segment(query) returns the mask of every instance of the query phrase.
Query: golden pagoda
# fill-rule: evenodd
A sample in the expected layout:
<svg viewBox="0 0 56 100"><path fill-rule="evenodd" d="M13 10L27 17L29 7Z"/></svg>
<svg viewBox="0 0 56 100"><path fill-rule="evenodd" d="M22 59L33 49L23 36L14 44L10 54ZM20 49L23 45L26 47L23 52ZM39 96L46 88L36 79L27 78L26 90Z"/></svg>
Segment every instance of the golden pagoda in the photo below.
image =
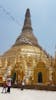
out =
<svg viewBox="0 0 56 100"><path fill-rule="evenodd" d="M6 52L1 56L1 60L0 62L2 62L2 66L1 70L3 71L2 76L3 77L5 77L6 79L7 75L10 75L11 77L15 76L14 79L14 85L15 83L17 84L21 84L22 80L24 80L26 85L46 85L46 86L53 83L52 73L53 71L53 66L51 64L51 57L47 54L45 50L44 51L40 45L39 45L38 41L35 36L34 36L32 27L31 20L30 10L28 8L26 11L24 23L22 30L19 36L16 40L15 44Z"/></svg>

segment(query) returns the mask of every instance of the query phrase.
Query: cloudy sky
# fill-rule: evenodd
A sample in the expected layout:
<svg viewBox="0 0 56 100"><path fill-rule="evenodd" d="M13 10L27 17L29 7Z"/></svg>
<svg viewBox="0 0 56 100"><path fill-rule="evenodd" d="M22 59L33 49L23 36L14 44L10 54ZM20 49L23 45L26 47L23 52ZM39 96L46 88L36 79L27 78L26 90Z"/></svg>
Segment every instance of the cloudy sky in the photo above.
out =
<svg viewBox="0 0 56 100"><path fill-rule="evenodd" d="M37 38L39 43L49 54L54 55L56 42L56 0L0 0L0 54L2 54L6 51L14 44L16 39L20 34L23 24L26 10L28 8L30 9L31 15L32 25L34 33Z"/></svg>

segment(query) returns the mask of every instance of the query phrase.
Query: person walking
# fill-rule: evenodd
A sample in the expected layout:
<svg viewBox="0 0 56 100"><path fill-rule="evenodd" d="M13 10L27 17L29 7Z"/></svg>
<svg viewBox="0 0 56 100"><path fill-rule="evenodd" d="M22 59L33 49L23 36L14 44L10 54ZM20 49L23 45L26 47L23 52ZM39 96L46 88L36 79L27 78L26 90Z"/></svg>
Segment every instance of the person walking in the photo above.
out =
<svg viewBox="0 0 56 100"><path fill-rule="evenodd" d="M7 92L6 87L7 87L5 79L3 82L3 86L2 93L6 93Z"/></svg>
<svg viewBox="0 0 56 100"><path fill-rule="evenodd" d="M23 79L21 85L21 90L23 90L25 85L25 81Z"/></svg>
<svg viewBox="0 0 56 100"><path fill-rule="evenodd" d="M7 82L7 92L10 93L11 83L11 79L12 78L8 77Z"/></svg>

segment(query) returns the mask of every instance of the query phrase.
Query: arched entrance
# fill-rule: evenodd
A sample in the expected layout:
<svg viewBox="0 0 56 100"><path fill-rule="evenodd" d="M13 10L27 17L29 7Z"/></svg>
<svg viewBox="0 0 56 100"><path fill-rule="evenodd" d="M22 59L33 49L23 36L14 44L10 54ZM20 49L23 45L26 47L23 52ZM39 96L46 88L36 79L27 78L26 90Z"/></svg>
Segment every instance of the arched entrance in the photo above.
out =
<svg viewBox="0 0 56 100"><path fill-rule="evenodd" d="M48 82L49 76L49 72L47 68L46 67L45 63L43 62L38 62L36 67L34 71L34 84L43 83L41 84L46 84Z"/></svg>
<svg viewBox="0 0 56 100"><path fill-rule="evenodd" d="M37 78L38 76L38 83L42 83L43 81L42 76L42 72L39 72Z"/></svg>

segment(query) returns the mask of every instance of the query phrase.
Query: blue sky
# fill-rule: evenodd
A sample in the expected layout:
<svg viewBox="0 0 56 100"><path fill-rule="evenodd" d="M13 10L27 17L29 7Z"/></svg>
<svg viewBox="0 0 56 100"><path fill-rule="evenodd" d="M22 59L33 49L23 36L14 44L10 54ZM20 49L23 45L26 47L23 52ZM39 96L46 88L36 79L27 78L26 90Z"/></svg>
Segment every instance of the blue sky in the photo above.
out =
<svg viewBox="0 0 56 100"><path fill-rule="evenodd" d="M51 55L54 55L56 42L56 0L0 0L0 54L2 54L6 51L14 44L16 39L20 34L23 24L25 16L26 9L29 8L31 13L31 15L32 25L34 33L37 38L39 43L43 48L44 49ZM13 16L15 20L12 20L11 16ZM9 12L9 15L5 14L8 12Z"/></svg>

